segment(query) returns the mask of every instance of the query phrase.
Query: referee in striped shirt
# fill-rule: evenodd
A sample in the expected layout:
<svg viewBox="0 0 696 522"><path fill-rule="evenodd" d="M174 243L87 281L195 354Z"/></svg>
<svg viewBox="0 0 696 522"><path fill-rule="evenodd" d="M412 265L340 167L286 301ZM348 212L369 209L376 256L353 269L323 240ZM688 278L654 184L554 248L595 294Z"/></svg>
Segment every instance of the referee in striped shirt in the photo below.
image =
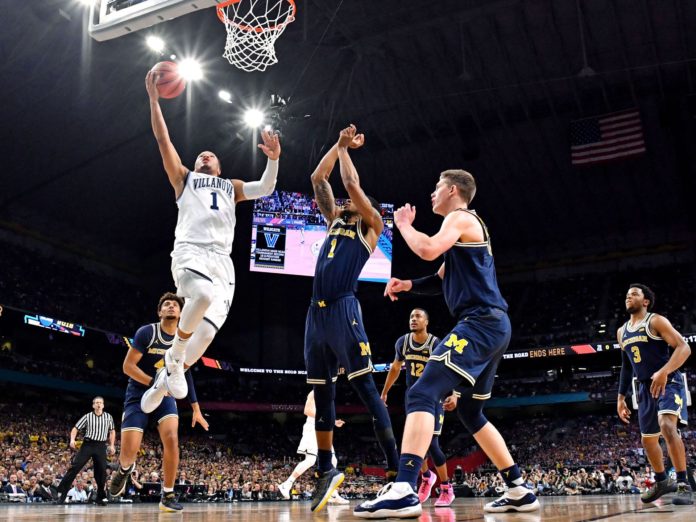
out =
<svg viewBox="0 0 696 522"><path fill-rule="evenodd" d="M104 399L100 395L93 399L92 406L94 411L82 416L72 429L70 435L70 448L76 449L75 441L78 431L85 431L85 436L80 449L73 459L71 467L62 479L57 489L59 494L58 503L63 503L75 477L91 458L93 462L95 479L97 483L97 503L104 503L106 499L105 485L107 464L106 459L106 448L105 443L109 438L109 444L108 448L111 455L115 454L115 428L113 417L108 413L104 412Z"/></svg>

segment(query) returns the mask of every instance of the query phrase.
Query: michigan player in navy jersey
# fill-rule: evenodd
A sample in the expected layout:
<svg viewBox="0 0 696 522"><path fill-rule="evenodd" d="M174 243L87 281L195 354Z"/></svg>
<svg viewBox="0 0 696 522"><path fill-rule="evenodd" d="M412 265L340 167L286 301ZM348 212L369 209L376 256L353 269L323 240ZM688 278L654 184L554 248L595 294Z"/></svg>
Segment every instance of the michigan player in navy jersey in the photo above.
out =
<svg viewBox="0 0 696 522"><path fill-rule="evenodd" d="M129 378L124 401L124 410L121 426L121 445L119 459L120 466L112 479L110 490L112 496L120 496L126 488L128 478L135 468L135 461L149 420L155 420L163 447L163 483L160 510L173 512L182 510L173 491L179 459L178 436L178 413L175 399L169 395L163 398L160 405L152 412L148 414L141 409L141 398L154 379L153 374L164 365L164 353L172 345L184 300L172 293L165 293L159 300L157 311L160 322L146 325L138 329L126 355L123 365L123 371ZM193 410L192 427L199 423L207 432L208 424L201 412L196 396L191 373L187 371L186 376L188 383L188 398Z"/></svg>
<svg viewBox="0 0 696 522"><path fill-rule="evenodd" d="M220 163L216 155L208 150L200 153L196 159L193 171L184 166L172 142L158 101L159 95L156 84L159 76L151 71L146 76L146 88L150 100L151 124L168 178L172 186L179 211L176 229L171 269L178 295L186 299L172 347L166 352L164 369L159 372L153 385L143 397L142 410L147 413L155 410L167 392L177 399L186 397L186 380L184 376L184 362L190 367L201 357L226 319L233 299L235 284L234 268L230 257L234 235L236 203L272 194L275 186L281 149L277 135L267 132L262 133L263 144L257 145L268 158L266 169L259 181L245 182L238 179L222 179Z"/></svg>
<svg viewBox="0 0 696 522"><path fill-rule="evenodd" d="M395 358L387 375L381 396L386 405L389 391L400 375L401 369L405 366L406 382L406 393L422 374L434 348L440 342L439 338L428 332L429 315L427 311L421 308L416 308L411 311L409 318L409 326L410 332L399 337L395 345ZM439 437L442 431L444 420L445 402L448 410L456 408L458 394L454 392L444 401L438 402L435 414L435 426L428 453L436 467L437 475L441 480L440 495L435 504L436 507L447 507L455 500L454 492L449 480L445 456L439 445ZM428 467L427 459L424 459L421 469L421 483L417 493L421 504L430 498L432 488L437 480L435 474L430 471Z"/></svg>
<svg viewBox="0 0 696 522"><path fill-rule="evenodd" d="M634 375L638 382L638 415L643 447L655 474L655 484L641 495L641 500L646 503L653 502L666 493L678 492L671 502L678 505L692 504L691 489L688 483L685 448L679 432L679 425L687 425L687 402L684 381L680 370L692 351L681 335L665 317L651 312L655 303L655 293L644 284L631 284L625 299L626 310L631 318L617 330L617 336L622 352L622 363L617 404L618 414L622 421L628 423L630 419L630 411L626 404L625 398ZM659 439L662 434L665 440L671 460L677 475L677 483L667 477Z"/></svg>
<svg viewBox="0 0 696 522"><path fill-rule="evenodd" d="M353 511L360 518L413 517L420 515L422 508L414 489L421 464L432 437L438 401L450 391L464 385L457 412L460 419L500 472L508 488L503 497L484 506L488 512L531 511L539 509L539 501L523 484L521 474L499 432L482 414L484 403L490 396L497 367L509 343L511 332L506 303L498 287L489 234L481 218L468 208L477 190L472 174L462 170L449 170L442 173L431 197L433 212L445 218L440 229L432 238L412 227L416 210L408 204L395 211L394 221L410 249L423 259L434 260L444 254L444 263L436 274L416 280L390 279L384 294L394 300L400 292L443 293L450 312L458 322L435 349L421 377L408 392L407 411L399 470L396 482L382 492L375 500L363 503Z"/></svg>
<svg viewBox="0 0 696 522"><path fill-rule="evenodd" d="M345 477L331 463L335 410L335 386L339 364L343 367L350 383L372 415L376 437L386 456L388 472L394 474L398 464L398 454L389 416L373 380L370 346L363 325L360 305L355 295L359 275L376 246L383 224L378 203L367 196L361 187L358 175L348 153L348 148L357 148L363 145L364 138L353 125L341 131L338 141L323 158L312 175L312 182L318 207L328 224L328 232L317 259L311 303L306 320L304 353L307 372L307 382L313 386L316 407L317 467L317 483L311 509L315 511L321 510ZM342 182L350 198L342 209L336 206L329 180L330 175L338 159Z"/></svg>

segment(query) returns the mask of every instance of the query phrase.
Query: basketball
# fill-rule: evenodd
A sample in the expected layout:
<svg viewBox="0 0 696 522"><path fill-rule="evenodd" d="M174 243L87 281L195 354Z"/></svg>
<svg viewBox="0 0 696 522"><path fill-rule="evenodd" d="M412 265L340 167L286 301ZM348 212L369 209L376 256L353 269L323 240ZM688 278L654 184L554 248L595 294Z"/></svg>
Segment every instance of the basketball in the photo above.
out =
<svg viewBox="0 0 696 522"><path fill-rule="evenodd" d="M178 64L170 61L165 61L157 63L152 69L152 72L160 75L157 81L157 87L160 97L168 99L178 97L184 91L186 84L185 78L181 77L178 71Z"/></svg>

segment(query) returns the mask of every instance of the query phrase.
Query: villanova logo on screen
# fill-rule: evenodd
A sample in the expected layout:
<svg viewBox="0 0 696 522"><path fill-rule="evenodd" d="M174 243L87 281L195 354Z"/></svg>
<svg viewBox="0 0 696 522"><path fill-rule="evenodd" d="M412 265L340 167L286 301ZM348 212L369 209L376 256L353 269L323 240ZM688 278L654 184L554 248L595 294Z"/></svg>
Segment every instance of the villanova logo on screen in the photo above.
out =
<svg viewBox="0 0 696 522"><path fill-rule="evenodd" d="M275 248L275 246L279 237L279 234L264 233L266 243L269 248Z"/></svg>

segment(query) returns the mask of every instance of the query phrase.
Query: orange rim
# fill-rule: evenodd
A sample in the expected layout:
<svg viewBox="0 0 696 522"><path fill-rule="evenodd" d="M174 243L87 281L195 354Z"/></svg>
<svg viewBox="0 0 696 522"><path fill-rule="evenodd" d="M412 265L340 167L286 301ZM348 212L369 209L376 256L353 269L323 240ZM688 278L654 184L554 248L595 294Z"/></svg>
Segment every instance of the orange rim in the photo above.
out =
<svg viewBox="0 0 696 522"><path fill-rule="evenodd" d="M224 11L224 8L240 2L242 0L227 0L220 3L216 6L217 15L221 22L225 24L235 25L240 29L244 31L260 33L267 31L272 31L282 29L288 24L294 21L296 10L295 0L285 0L291 5L291 10L286 19L282 23L264 28L265 27L255 27L237 23L229 19Z"/></svg>

